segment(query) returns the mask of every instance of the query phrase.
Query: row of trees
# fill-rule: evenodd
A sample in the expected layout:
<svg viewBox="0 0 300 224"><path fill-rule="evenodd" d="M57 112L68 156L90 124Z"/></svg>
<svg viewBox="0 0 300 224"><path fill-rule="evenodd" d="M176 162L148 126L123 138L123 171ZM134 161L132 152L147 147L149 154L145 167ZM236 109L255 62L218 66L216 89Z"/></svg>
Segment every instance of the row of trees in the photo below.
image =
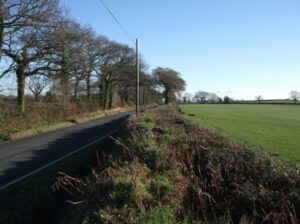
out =
<svg viewBox="0 0 300 224"><path fill-rule="evenodd" d="M290 91L289 94L289 99L293 101L293 104L297 104L297 100L298 102L300 98L300 92L293 90L294 91ZM256 96L255 98L259 104L260 104L263 99L263 96L261 95Z"/></svg>
<svg viewBox="0 0 300 224"><path fill-rule="evenodd" d="M229 96L225 96L223 99L217 95L217 94L200 90L193 95L189 93L184 93L182 97L183 104L184 103L189 103L193 102L198 103L231 103L229 102L233 100L228 97Z"/></svg>
<svg viewBox="0 0 300 224"><path fill-rule="evenodd" d="M102 109L112 108L114 96L118 96L119 100L123 105L134 101L135 95L135 67L136 63L135 50L129 46L112 41L105 37L97 35L90 27L83 26L69 18L59 5L59 0L0 0L0 58L3 69L0 74L0 79L10 74L15 74L17 82L17 104L20 111L25 112L25 84L37 100L42 93L48 91L47 95L55 96L64 104L70 101L84 100L89 103L93 103L95 99ZM165 103L169 103L171 99L175 97L177 93L184 90L186 84L178 72L168 68L156 68L151 74L147 74L147 64L141 59L140 85L142 95L141 100L145 103L152 101L158 101L162 94Z"/></svg>
<svg viewBox="0 0 300 224"><path fill-rule="evenodd" d="M184 103L193 103L191 102L198 103L224 103L226 104L236 102L234 103L245 102L244 100L236 101L233 99L227 96L226 96L223 98L219 97L217 94L200 90L193 94L195 95L188 93L184 93L181 98L181 101ZM300 92L295 91L291 91L290 93L289 91L289 99L292 100L294 104L298 104L297 103L300 99ZM260 104L263 99L263 97L262 95L259 95L255 96L255 99L258 104Z"/></svg>

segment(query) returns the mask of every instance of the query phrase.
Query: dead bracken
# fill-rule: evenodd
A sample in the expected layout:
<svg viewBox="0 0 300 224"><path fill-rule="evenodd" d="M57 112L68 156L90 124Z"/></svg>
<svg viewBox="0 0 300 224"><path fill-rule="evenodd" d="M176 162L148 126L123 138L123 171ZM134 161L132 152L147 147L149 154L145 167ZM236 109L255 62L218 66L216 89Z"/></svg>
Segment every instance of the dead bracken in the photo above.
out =
<svg viewBox="0 0 300 224"><path fill-rule="evenodd" d="M84 223L299 223L300 213L300 180L299 169L288 164L283 164L267 154L237 143L218 133L187 122L173 107L161 107L148 112L137 118L131 118L120 134L111 155L104 154L98 158L99 167L92 170L92 174L84 180L61 174L53 188L66 190L72 194L70 201L80 212L80 217L74 216Z"/></svg>

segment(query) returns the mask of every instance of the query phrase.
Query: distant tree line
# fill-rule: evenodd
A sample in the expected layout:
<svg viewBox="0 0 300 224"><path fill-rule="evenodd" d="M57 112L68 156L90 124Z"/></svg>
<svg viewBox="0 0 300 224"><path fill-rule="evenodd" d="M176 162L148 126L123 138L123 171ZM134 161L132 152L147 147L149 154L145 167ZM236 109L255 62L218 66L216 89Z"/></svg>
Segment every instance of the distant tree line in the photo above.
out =
<svg viewBox="0 0 300 224"><path fill-rule="evenodd" d="M289 94L289 98L287 99L279 99L264 100L262 95L259 95L255 97L257 103L260 104L263 102L264 103L269 103L271 102L276 103L277 100L277 103L290 103L291 100L293 104L297 104L298 100L299 102L300 96L300 92L293 90L295 91L290 91Z"/></svg>
<svg viewBox="0 0 300 224"><path fill-rule="evenodd" d="M64 105L70 102L84 101L91 105L97 103L104 110L112 108L114 103L121 105L133 103L135 98L135 67L136 63L135 50L127 45L112 41L105 37L99 35L90 27L81 25L68 17L59 4L59 0L0 0L0 59L1 66L0 79L11 74L15 74L17 86L17 105L20 112L25 112L25 90L30 91L36 101L40 101L42 93L47 101L57 101ZM175 99L177 94L185 89L185 82L177 71L167 68L156 68L151 74L147 74L147 62L140 60L141 69L140 74L141 103L146 104L152 102L160 102L168 103Z"/></svg>
<svg viewBox="0 0 300 224"><path fill-rule="evenodd" d="M181 102L184 103L195 103L204 104L208 103L212 104L221 103L228 104L233 102L235 101L231 98L227 96L226 96L223 98L222 98L215 93L199 90L194 94L188 93L184 93L181 98Z"/></svg>
<svg viewBox="0 0 300 224"><path fill-rule="evenodd" d="M180 102L186 104L186 103L211 104L219 103L228 104L232 103L237 104L243 103L241 104L249 103L254 104L252 103L262 104L260 103L269 104L292 104L290 103L297 104L300 100L300 92L296 91L293 91L289 92L289 98L287 99L273 99L265 100L262 95L259 95L255 96L255 100L236 100L228 96L224 96L223 98L219 97L217 94L205 91L200 90L193 94L186 92L181 95Z"/></svg>

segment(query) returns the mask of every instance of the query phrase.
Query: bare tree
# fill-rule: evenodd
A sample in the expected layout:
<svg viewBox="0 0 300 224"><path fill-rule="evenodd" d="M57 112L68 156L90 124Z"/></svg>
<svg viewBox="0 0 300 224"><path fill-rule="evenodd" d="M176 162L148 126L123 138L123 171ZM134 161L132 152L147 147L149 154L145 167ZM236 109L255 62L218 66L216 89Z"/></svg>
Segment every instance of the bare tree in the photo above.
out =
<svg viewBox="0 0 300 224"><path fill-rule="evenodd" d="M194 98L198 103L202 102L200 103L206 103L207 101L207 99L210 93L209 93L205 91L201 91L201 90L197 92L196 93L194 97Z"/></svg>
<svg viewBox="0 0 300 224"><path fill-rule="evenodd" d="M10 59L11 62L9 67L1 74L0 78L8 73L13 71L16 73L17 81L17 100L20 113L25 111L25 78L39 73L46 68L41 59L45 52L40 48L43 46L45 30L49 26L49 22L54 16L58 10L58 0L12 0L10 1L0 1L0 11L2 12L0 17L1 23L0 30L1 54Z"/></svg>
<svg viewBox="0 0 300 224"><path fill-rule="evenodd" d="M116 89L120 89L119 96L122 101L126 104L130 104L130 102L134 102L135 101L136 93L136 74L135 61L136 59L134 54L135 54L134 50L132 49L129 54L127 54L128 61L127 62L127 66L123 66L122 73L120 77L120 81ZM154 89L155 83L152 77L146 72L147 66L144 60L140 57L140 63L139 61L140 67L140 102L141 104L145 104L152 97L150 93L154 93Z"/></svg>
<svg viewBox="0 0 300 224"><path fill-rule="evenodd" d="M175 97L175 93L177 93L185 90L186 82L180 77L180 73L172 69L168 68L165 68L159 67L155 69L154 69L152 73L158 85L162 87L164 89L163 94L165 102L165 104L169 104L170 100L170 99Z"/></svg>
<svg viewBox="0 0 300 224"><path fill-rule="evenodd" d="M40 29L48 22L50 17L54 14L58 15L60 11L58 5L60 0L0 0L0 48L2 53L2 47L6 48L10 45L11 37L14 36L14 37L18 36L18 33L22 33L27 30L32 28L36 29Z"/></svg>
<svg viewBox="0 0 300 224"><path fill-rule="evenodd" d="M123 44L113 42L102 36L97 36L91 28L82 26L62 13L59 7L59 0L0 0L0 60L5 57L5 65L0 74L0 79L10 73L15 74L17 83L17 102L20 112L25 112L25 89L26 85L37 100L48 84L51 99L60 100L64 105L72 99L78 101L84 98L91 104L92 96L99 97L100 106L104 109L111 109L114 102L120 102L124 105L133 102L136 95L135 86L136 79L135 74L136 64L135 49ZM141 103L145 104L151 100L161 98L161 94L157 87L159 86L164 89L163 94L166 103L179 96L180 91L185 90L185 82L176 71L166 68L157 68L152 76L148 74L144 60L140 59L140 77Z"/></svg>
<svg viewBox="0 0 300 224"><path fill-rule="evenodd" d="M207 101L211 103L215 103L218 102L219 98L217 94L213 93L209 93L207 97Z"/></svg>
<svg viewBox="0 0 300 224"><path fill-rule="evenodd" d="M107 96L107 94L105 94L106 90L105 83L105 74L104 76L105 69L110 63L110 58L111 48L110 41L106 38L101 36L96 38L96 51L97 57L93 68L93 72L96 74L99 99L99 105L103 108L105 108L107 104L106 105L107 98L103 95Z"/></svg>
<svg viewBox="0 0 300 224"><path fill-rule="evenodd" d="M150 102L158 102L159 94L156 89L156 87L155 80L148 74L142 70L140 73L140 80L141 98L141 104L144 105L148 104ZM136 93L136 88L134 87L136 83L134 82L131 88L131 91L132 101L136 100L132 97L135 97ZM135 79L131 80L134 81L135 81ZM144 63L139 63L142 64Z"/></svg>
<svg viewBox="0 0 300 224"><path fill-rule="evenodd" d="M113 92L119 89L118 87L122 85L127 87L128 83L126 83L131 76L131 84L134 80L135 53L133 49L126 45L121 44L114 42L103 42L101 55L96 71L98 78L99 91L100 101L100 105L104 110L112 107Z"/></svg>
<svg viewBox="0 0 300 224"><path fill-rule="evenodd" d="M96 69L97 63L101 55L101 48L102 40L107 40L107 38L101 36L97 37L95 33L89 28L84 28L86 29L86 33L84 41L83 52L85 54L86 58L85 62L84 75L86 87L86 92L87 98L89 105L92 101L92 83L93 73Z"/></svg>
<svg viewBox="0 0 300 224"><path fill-rule="evenodd" d="M40 46L38 42L38 33L33 33L31 34L24 34L24 36L21 36L18 42L18 47L10 46L10 49L3 49L5 56L10 58L12 62L11 61L10 69L14 68L13 69L16 75L17 79L17 100L20 113L25 111L25 81L26 77L30 77L30 76L38 74L43 71L49 69L44 64L41 59L44 55L44 51L40 49Z"/></svg>
<svg viewBox="0 0 300 224"><path fill-rule="evenodd" d="M85 43L83 41L87 34L85 30L77 23L68 19L62 18L57 25L51 28L47 40L48 53L45 59L48 63L49 68L51 71L50 75L55 79L59 80L59 85L61 94L61 98L63 105L67 105L66 104L70 98L72 91L72 87L76 88L79 86L79 82L84 79L83 78L85 71L86 58L82 49ZM74 90L73 88L75 96L78 89Z"/></svg>
<svg viewBox="0 0 300 224"><path fill-rule="evenodd" d="M48 83L48 80L46 76L42 75L34 75L29 78L28 87L28 88L30 91L34 96L36 102L39 101L39 97L43 90L44 90Z"/></svg>
<svg viewBox="0 0 300 224"><path fill-rule="evenodd" d="M183 103L191 103L193 97L191 93L186 92L184 93L182 99L183 97Z"/></svg>
<svg viewBox="0 0 300 224"><path fill-rule="evenodd" d="M262 99L263 99L263 96L261 95L259 95L254 98L257 100L258 104L260 104Z"/></svg>
<svg viewBox="0 0 300 224"><path fill-rule="evenodd" d="M290 98L293 102L295 105L297 102L300 98L300 93L296 91L291 91L289 94Z"/></svg>

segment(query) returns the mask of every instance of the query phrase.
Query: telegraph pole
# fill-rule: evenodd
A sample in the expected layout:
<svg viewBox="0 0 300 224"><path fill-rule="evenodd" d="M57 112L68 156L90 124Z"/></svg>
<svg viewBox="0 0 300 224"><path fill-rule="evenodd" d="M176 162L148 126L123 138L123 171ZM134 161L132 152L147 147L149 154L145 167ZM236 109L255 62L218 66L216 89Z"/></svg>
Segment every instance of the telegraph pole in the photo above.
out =
<svg viewBox="0 0 300 224"><path fill-rule="evenodd" d="M136 76L136 116L140 115L139 114L139 83L140 79L139 74L140 70L139 59L139 53L138 38L136 38ZM104 0L100 0L104 7L111 16L113 19L124 33L133 44L134 44L134 41L120 22L117 18L105 3ZM0 0L0 5L3 1L4 0ZM1 46L0 49L1 51Z"/></svg>
<svg viewBox="0 0 300 224"><path fill-rule="evenodd" d="M139 74L140 70L139 65L139 46L138 39L136 39L136 116L140 115L139 114L139 94L140 96L139 91L139 83L140 79Z"/></svg>

